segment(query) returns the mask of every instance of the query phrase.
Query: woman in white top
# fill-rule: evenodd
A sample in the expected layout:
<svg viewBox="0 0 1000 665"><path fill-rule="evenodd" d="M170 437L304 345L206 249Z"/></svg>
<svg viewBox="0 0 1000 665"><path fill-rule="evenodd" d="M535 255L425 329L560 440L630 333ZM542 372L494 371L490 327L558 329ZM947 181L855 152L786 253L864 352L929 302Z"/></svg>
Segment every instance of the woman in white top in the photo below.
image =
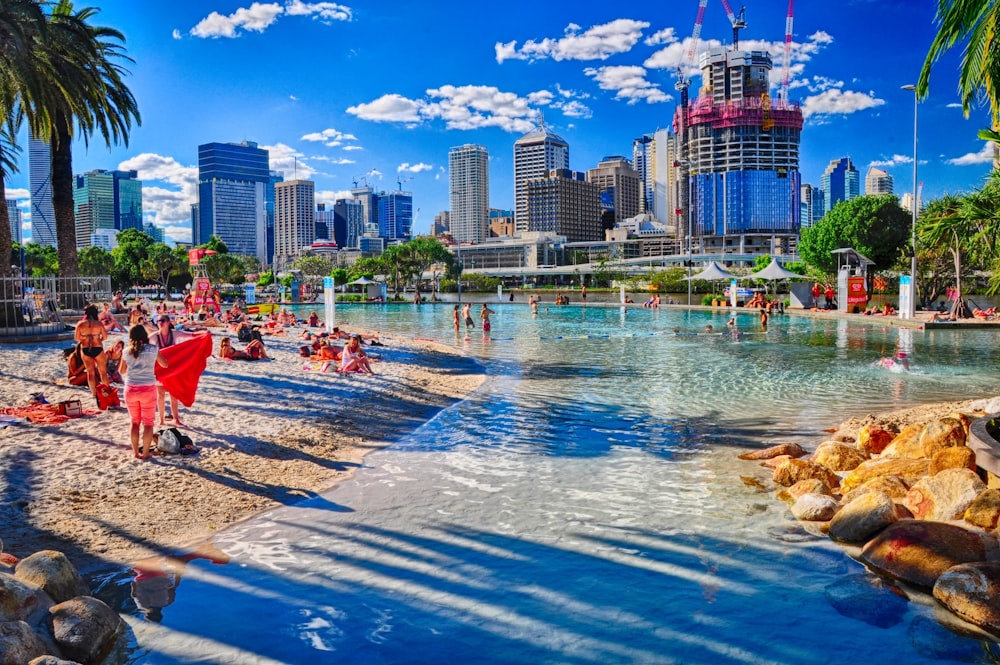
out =
<svg viewBox="0 0 1000 665"><path fill-rule="evenodd" d="M149 343L148 333L141 323L130 328L128 348L121 358L120 371L124 378L125 390L124 395L131 421L130 439L135 458L145 459L149 457L153 435L157 398L156 380L154 371L157 364L167 368L167 362L159 352L158 348ZM142 446L140 451L139 439L140 425L142 423Z"/></svg>

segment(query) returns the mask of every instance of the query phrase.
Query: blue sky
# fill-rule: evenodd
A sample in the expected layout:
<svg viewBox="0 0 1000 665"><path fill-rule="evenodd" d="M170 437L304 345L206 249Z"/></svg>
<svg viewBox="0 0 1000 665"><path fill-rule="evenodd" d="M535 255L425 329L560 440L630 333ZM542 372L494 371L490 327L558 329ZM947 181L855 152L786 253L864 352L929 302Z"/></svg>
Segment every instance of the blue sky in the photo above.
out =
<svg viewBox="0 0 1000 665"><path fill-rule="evenodd" d="M698 0L552 3L515 0L494 3L385 1L354 4L284 0L251 3L244 0L78 0L101 8L95 22L121 30L133 62L128 80L143 116L127 147L76 146L73 170L135 168L143 182L146 219L166 228L169 240L190 240L189 210L196 197L198 144L252 140L271 152L271 169L316 181L317 201L333 203L358 181L386 190L402 187L414 193L415 233L427 233L435 214L448 208L447 159L449 147L470 143L485 145L490 153L491 206L513 207L512 144L540 120L569 142L571 168L585 172L606 155L631 154L631 139L670 125L676 102L675 69L685 61L698 8ZM935 31L934 0L844 0L839 3L800 2L796 3L791 54L790 98L801 103L806 119L801 146L802 181L817 184L829 160L849 155L863 175L873 164L894 175L897 194L912 190L913 94L900 88L915 81ZM931 78L931 95L919 106L919 174L924 200L978 188L991 167L976 131L988 125L988 110L976 108L966 120L957 104L957 51L940 60ZM768 48L774 55L773 87L782 83L787 0L745 0L747 27L740 35L741 48ZM708 0L699 48L732 40L732 32L721 0ZM8 179L8 196L28 198L26 152L20 173Z"/></svg>

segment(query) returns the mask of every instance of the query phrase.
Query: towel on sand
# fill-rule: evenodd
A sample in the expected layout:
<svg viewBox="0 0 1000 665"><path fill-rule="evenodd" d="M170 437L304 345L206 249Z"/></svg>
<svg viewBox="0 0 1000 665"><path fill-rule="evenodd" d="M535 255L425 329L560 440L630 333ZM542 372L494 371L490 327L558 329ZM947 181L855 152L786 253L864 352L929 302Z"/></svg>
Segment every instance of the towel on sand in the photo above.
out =
<svg viewBox="0 0 1000 665"><path fill-rule="evenodd" d="M161 349L160 353L167 362L169 367L155 366L155 376L169 394L188 407L193 406L200 378L206 367L208 358L212 355L213 343L211 335L199 335L189 340Z"/></svg>

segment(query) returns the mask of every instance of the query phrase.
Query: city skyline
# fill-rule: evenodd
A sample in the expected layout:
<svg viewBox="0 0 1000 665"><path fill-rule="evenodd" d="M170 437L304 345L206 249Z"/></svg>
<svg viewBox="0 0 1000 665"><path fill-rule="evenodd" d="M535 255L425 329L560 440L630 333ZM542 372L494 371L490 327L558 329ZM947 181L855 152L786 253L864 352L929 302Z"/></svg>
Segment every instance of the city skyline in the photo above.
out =
<svg viewBox="0 0 1000 665"><path fill-rule="evenodd" d="M361 181L377 191L403 189L413 192L413 234L427 233L435 215L448 208L448 149L466 143L484 145L490 156L490 207L514 210L513 143L540 122L569 143L572 170L588 171L606 155L631 155L632 140L670 125L677 99L675 68L686 61L698 0L675 4L668 13L650 2L621 9L593 2L552 9L516 2L469 11L447 0L430 16L420 6L389 1L374 8L326 2L147 2L139 13L131 2L102 1L94 22L123 31L132 73L127 79L139 103L144 123L133 130L129 147L74 146L74 174L96 169L137 171L144 184L144 220L165 227L168 240L191 240L190 206L197 201L197 148L203 143L254 141L271 154L270 169L316 182L316 201L331 205ZM790 94L803 108L801 171L803 182L817 186L829 161L849 156L863 174L873 165L894 175L896 194L912 190L913 93L900 88L915 81L934 32L934 2L848 2L832 10L798 3L791 47ZM924 199L971 190L981 184L991 165L976 131L988 124L987 110L979 109L966 121L957 105L957 53L949 53L933 70L930 97L920 104L920 175ZM786 1L746 2L747 28L740 33L740 48L770 50L775 63L771 90L782 84ZM732 40L732 32L720 1L709 0L697 52ZM28 219L27 137L22 138L21 173L8 178L8 198L18 198ZM692 77L691 95L695 97L701 78Z"/></svg>

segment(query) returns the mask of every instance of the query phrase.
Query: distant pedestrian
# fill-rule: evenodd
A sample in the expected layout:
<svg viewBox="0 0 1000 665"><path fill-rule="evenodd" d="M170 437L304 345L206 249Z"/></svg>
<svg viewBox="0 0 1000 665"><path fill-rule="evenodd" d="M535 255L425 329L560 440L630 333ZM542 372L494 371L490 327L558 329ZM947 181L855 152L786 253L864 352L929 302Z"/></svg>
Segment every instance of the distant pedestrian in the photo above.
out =
<svg viewBox="0 0 1000 665"><path fill-rule="evenodd" d="M462 309L462 316L466 324L467 329L474 328L475 324L471 314L471 303L466 303Z"/></svg>
<svg viewBox="0 0 1000 665"><path fill-rule="evenodd" d="M490 315L496 313L491 309L483 302L480 314L482 322L482 328L485 336L491 330Z"/></svg>
<svg viewBox="0 0 1000 665"><path fill-rule="evenodd" d="M585 285L581 287L581 299L583 303L586 303L587 299L587 288Z"/></svg>
<svg viewBox="0 0 1000 665"><path fill-rule="evenodd" d="M460 329L460 316L459 305L455 304L453 312L453 319L454 327L457 334Z"/></svg>

